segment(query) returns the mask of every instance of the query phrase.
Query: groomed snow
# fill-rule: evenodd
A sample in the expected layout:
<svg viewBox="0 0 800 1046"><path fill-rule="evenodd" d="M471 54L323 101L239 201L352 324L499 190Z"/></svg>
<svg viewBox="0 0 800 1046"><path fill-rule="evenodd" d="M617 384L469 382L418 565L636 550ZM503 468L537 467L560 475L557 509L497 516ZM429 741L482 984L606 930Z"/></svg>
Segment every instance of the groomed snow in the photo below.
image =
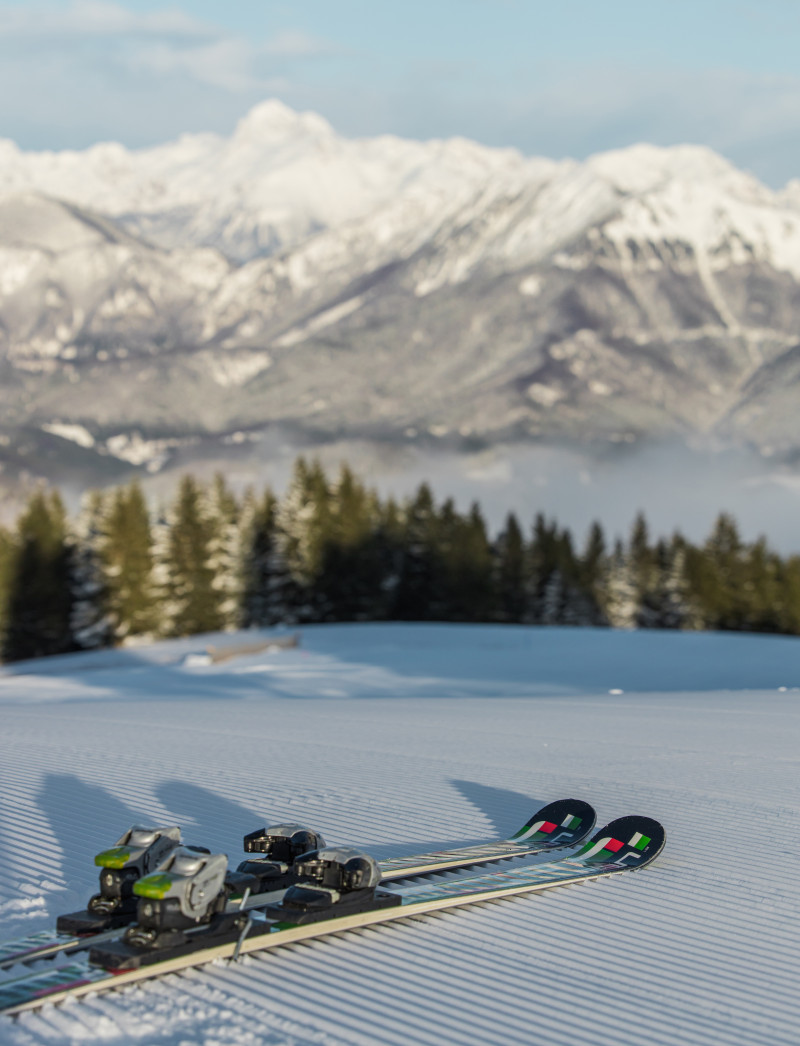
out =
<svg viewBox="0 0 800 1046"><path fill-rule="evenodd" d="M300 647L203 666L185 656L238 638L212 637L29 663L1 670L0 937L47 928L58 912L81 907L97 882L91 858L135 822L181 823L186 840L222 849L238 864L243 833L279 820L301 821L381 857L456 845L514 831L541 802L573 795L592 801L602 821L634 811L656 817L667 826L667 849L651 868L580 886L446 912L217 965L0 1021L2 1044L141 1043L150 1046L373 1046L377 1044L592 1044L599 1042L792 1044L800 1040L797 982L800 953L800 798L796 784L800 717L800 640L784 638L502 627L365 625L306 627Z"/></svg>

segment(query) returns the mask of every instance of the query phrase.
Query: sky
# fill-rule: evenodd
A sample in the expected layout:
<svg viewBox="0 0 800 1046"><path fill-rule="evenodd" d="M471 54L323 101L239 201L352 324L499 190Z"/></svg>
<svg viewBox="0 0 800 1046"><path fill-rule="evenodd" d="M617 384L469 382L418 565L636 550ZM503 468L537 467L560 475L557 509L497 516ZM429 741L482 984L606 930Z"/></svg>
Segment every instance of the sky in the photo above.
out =
<svg viewBox="0 0 800 1046"><path fill-rule="evenodd" d="M493 146L512 146L529 155L577 158L642 141L663 145L690 142L708 145L775 187L800 174L800 3L794 0L673 0L669 5L618 0L550 0L406 0L403 4L358 0L193 0L59 0L0 3L0 135L28 149L82 148L111 139L133 148L156 144L187 132L212 131L228 135L251 106L268 97L322 114L345 136L391 133L414 138L465 136Z"/></svg>

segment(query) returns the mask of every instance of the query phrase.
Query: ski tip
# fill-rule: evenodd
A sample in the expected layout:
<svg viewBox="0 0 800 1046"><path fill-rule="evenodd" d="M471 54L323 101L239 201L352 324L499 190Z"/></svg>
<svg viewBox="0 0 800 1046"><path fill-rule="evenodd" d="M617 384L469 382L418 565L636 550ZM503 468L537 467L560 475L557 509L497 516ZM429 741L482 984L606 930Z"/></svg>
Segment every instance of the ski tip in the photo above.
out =
<svg viewBox="0 0 800 1046"><path fill-rule="evenodd" d="M641 867L650 863L657 857L665 845L666 835L664 828L658 821L645 816L631 815L614 820L600 829L575 857L590 865L615 865L621 868Z"/></svg>
<svg viewBox="0 0 800 1046"><path fill-rule="evenodd" d="M540 842L546 846L560 847L576 844L589 835L596 823L596 815L592 806L580 799L565 799L550 803L538 810L522 828L510 838L515 842L531 841Z"/></svg>

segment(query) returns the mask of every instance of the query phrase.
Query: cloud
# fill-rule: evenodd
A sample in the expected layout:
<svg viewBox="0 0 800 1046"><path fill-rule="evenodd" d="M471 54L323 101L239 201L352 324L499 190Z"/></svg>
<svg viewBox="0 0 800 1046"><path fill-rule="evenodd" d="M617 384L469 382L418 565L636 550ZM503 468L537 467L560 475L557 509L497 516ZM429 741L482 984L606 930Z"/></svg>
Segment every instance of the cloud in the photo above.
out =
<svg viewBox="0 0 800 1046"><path fill-rule="evenodd" d="M212 38L220 34L218 29L179 10L166 10L137 14L118 4L101 0L73 0L66 9L39 5L0 7L0 36L6 40L15 40L30 43L91 37L166 38L188 42Z"/></svg>
<svg viewBox="0 0 800 1046"><path fill-rule="evenodd" d="M258 49L265 55L286 58L310 57L337 53L337 48L329 42L302 32L291 30L286 30L278 33Z"/></svg>
<svg viewBox="0 0 800 1046"><path fill-rule="evenodd" d="M527 97L518 98L508 117L528 151L580 156L645 140L661 146L689 142L704 143L777 186L800 172L800 77L752 73L735 69L700 70L619 68L586 69L571 78L556 77Z"/></svg>
<svg viewBox="0 0 800 1046"><path fill-rule="evenodd" d="M316 59L334 54L336 49L326 40L288 27L263 38L248 38L174 8L139 13L111 0L74 0L65 6L33 3L25 6L0 3L0 135L16 139L24 148L78 148L112 138L133 146L153 144L188 131L229 131L250 106L270 95L291 93L292 71Z"/></svg>
<svg viewBox="0 0 800 1046"><path fill-rule="evenodd" d="M265 87L265 79L255 72L255 58L253 50L245 41L223 38L201 43L191 48L177 47L164 40L138 47L126 58L126 64L132 69L160 75L185 75L197 81L231 92L244 92Z"/></svg>

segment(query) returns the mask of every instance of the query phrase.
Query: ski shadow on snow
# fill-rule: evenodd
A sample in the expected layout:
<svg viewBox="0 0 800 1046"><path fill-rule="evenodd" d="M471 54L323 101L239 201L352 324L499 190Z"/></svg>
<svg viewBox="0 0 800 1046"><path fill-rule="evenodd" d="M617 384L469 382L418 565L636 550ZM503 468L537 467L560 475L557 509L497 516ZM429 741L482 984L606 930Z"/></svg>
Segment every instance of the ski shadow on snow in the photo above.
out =
<svg viewBox="0 0 800 1046"><path fill-rule="evenodd" d="M467 846L494 838L507 838L520 828L545 801L514 791L485 785L475 782L456 779L451 779L449 783L470 805L491 822L491 827L487 829L485 824L478 824L474 835L457 839L437 837L421 841L417 838L412 842L407 838L403 841L392 844L364 848L378 859L406 856L413 853L443 850Z"/></svg>
<svg viewBox="0 0 800 1046"><path fill-rule="evenodd" d="M233 866L245 858L242 843L243 835L272 823L268 812L256 810L222 797L210 790L178 780L174 780L157 785L155 793L162 804L173 815L175 823L182 825L184 840L190 845L206 846L214 852L224 852L230 856ZM241 859L235 856L241 853Z"/></svg>
<svg viewBox="0 0 800 1046"><path fill-rule="evenodd" d="M518 830L539 809L544 806L546 801L523 793L464 780L453 779L449 782L465 799L491 821L495 832L500 839L508 837Z"/></svg>
<svg viewBox="0 0 800 1046"><path fill-rule="evenodd" d="M51 825L51 839L61 851L60 871L65 883L65 891L45 891L51 918L68 910L83 908L91 895L97 892L99 870L94 864L94 856L101 850L112 846L134 823L147 823L153 819L121 801L104 788L88 784L72 774L47 774L36 802ZM42 840L44 850L47 841Z"/></svg>

